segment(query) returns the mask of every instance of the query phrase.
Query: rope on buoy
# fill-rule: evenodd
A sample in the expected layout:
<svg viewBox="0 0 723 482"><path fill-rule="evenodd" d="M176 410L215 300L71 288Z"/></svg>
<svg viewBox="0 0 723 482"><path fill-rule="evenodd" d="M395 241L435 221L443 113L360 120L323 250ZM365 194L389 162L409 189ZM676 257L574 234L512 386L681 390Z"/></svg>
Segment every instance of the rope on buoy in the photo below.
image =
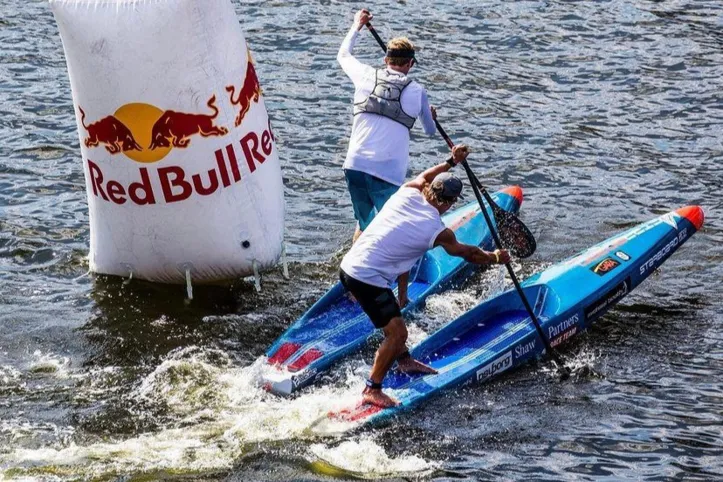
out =
<svg viewBox="0 0 723 482"><path fill-rule="evenodd" d="M254 273L255 281L255 288L257 292L261 292L261 278L260 273L258 268L258 264L256 260L253 260L252 263Z"/></svg>
<svg viewBox="0 0 723 482"><path fill-rule="evenodd" d="M187 298L190 300L194 299L193 298L193 294L191 277L191 273L189 268L186 268L185 273L186 280Z"/></svg>
<svg viewBox="0 0 723 482"><path fill-rule="evenodd" d="M286 247L285 242L282 242L282 254L281 252L282 260L282 270L283 276L286 280L290 279L287 260Z"/></svg>

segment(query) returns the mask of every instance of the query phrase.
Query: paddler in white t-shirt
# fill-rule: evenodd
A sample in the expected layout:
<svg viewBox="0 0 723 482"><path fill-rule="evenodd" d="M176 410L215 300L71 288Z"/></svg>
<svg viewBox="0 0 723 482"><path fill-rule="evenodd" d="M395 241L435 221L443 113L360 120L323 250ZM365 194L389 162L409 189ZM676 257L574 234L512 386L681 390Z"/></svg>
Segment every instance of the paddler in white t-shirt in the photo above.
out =
<svg viewBox="0 0 723 482"><path fill-rule="evenodd" d="M413 180L403 185L388 201L341 261L340 279L345 288L352 293L376 328L383 329L385 337L375 356L374 363L363 393L363 402L383 407L395 406L398 402L381 391L381 383L395 360L400 371L410 373L437 373L431 367L411 358L406 346L407 330L399 307L406 304L406 286L399 286L399 303L390 288L400 275L408 271L428 250L440 245L450 255L460 257L473 264L503 264L509 262L509 253L503 249L488 253L476 246L459 243L453 231L445 227L440 216L450 209L461 196L463 185L460 179L446 172L467 158L468 150L466 146L455 146L451 157L445 162L427 170Z"/></svg>
<svg viewBox="0 0 723 482"><path fill-rule="evenodd" d="M435 132L435 110L429 105L425 89L407 76L415 61L414 45L405 37L393 38L387 45L387 53L384 59L387 68L377 69L361 62L351 55L360 31L373 17L368 10L360 10L355 16L354 23L341 45L337 59L344 71L354 84L354 116L348 151L343 166L357 224L354 240L359 237L392 194L396 192L405 180L408 166L410 132L417 118L421 119L424 132L431 137Z"/></svg>

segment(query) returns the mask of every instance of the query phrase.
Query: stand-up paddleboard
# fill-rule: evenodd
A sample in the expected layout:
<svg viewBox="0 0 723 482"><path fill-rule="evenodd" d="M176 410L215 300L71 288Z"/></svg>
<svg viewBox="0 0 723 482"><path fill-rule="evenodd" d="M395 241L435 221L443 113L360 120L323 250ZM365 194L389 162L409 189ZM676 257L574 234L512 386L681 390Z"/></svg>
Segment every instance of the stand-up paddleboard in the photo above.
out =
<svg viewBox="0 0 723 482"><path fill-rule="evenodd" d="M534 302L534 310L551 345L556 346L584 330L643 281L703 225L704 215L700 206L688 206L669 213L611 238L526 280L522 286L529 300ZM545 349L516 291L510 290L480 304L436 332L411 350L411 355L438 370L439 374L410 376L392 370L383 381L384 390L399 400L402 405L387 409L363 404L330 414L328 418L360 422L376 421L413 406L442 389L474 381L483 382L544 353Z"/></svg>
<svg viewBox="0 0 723 482"><path fill-rule="evenodd" d="M359 348L375 331L374 326L358 304L350 299L341 283L337 283L280 337L267 351L268 363L279 369L266 376L266 387L274 393L287 395L309 384L321 373L328 369L335 361ZM421 306L428 296L446 288L451 283L461 278L468 264L463 259L449 255L440 247L428 251L411 271L408 289L408 304L402 312L407 312ZM487 250L493 250L493 241L478 204L471 203L442 215L444 224L454 231L458 240L463 243L480 246ZM494 194L492 199L505 211L517 213L523 199L521 187L512 186Z"/></svg>

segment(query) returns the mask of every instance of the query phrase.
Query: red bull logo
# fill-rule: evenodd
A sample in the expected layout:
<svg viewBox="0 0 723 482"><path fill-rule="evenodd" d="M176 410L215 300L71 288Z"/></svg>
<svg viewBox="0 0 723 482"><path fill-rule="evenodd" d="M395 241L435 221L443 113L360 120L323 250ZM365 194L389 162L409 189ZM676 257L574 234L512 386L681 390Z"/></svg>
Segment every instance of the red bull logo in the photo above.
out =
<svg viewBox="0 0 723 482"><path fill-rule="evenodd" d="M121 205L129 202L139 205L153 205L160 202L171 203L184 201L194 196L208 196L242 181L241 162L245 161L249 174L253 174L258 168L272 154L274 147L272 134L269 127L260 133L250 131L239 140L213 152L202 172L189 173L182 166L166 166L153 169L146 167L139 167L136 181L126 183L110 178L105 174L99 164L88 158L87 162L93 195L105 201Z"/></svg>
<svg viewBox="0 0 723 482"><path fill-rule="evenodd" d="M165 166L157 168L139 167L136 179L131 182L121 182L104 173L100 163L86 159L93 195L104 201L119 204L153 205L162 202L169 203L180 202L195 196L208 196L242 181L242 161L248 168L248 173L253 174L262 163L272 154L274 137L270 125L260 132L248 132L237 141L232 142L208 154L206 163L194 161L195 165L202 164L205 168L200 172L189 172L181 166ZM103 145L112 156L120 153L134 161L144 164L155 163L166 157L173 148L188 148L193 136L209 137L228 135L228 129L214 124L219 112L214 94L207 103L210 113L197 114L160 109L152 105L143 103L131 103L121 106L115 113L89 125L85 123L85 111L79 107L81 122L88 134L83 143L89 148ZM244 98L249 106L254 95L242 90L237 98L240 103ZM246 75L252 79L243 85L259 84L252 67Z"/></svg>
<svg viewBox="0 0 723 482"><path fill-rule="evenodd" d="M240 106L240 110L235 120L235 126L239 126L250 109L252 102L256 103L260 100L261 90L260 85L256 73L254 65L249 54L247 60L247 68L244 80L235 98L236 87L232 85L226 87L226 91L230 93L230 102L236 106Z"/></svg>

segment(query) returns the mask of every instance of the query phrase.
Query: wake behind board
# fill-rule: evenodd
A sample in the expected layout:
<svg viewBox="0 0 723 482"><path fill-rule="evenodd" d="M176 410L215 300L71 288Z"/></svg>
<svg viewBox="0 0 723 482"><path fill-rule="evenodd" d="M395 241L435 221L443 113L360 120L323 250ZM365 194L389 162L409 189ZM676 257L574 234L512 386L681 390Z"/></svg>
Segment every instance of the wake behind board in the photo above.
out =
<svg viewBox="0 0 723 482"><path fill-rule="evenodd" d="M337 283L282 335L267 351L267 363L279 369L266 371L265 384L271 392L287 395L313 382L316 377L331 367L334 362L360 348L375 331L374 326L358 304L350 299L342 285ZM469 266L463 259L448 255L440 246L427 252L412 270L408 287L408 305L402 310L403 314L421 306L429 295L439 292L464 276ZM442 219L446 226L454 231L458 240L463 243L480 246L486 250L493 250L493 240L478 204L473 202L444 214ZM496 203L505 211L517 213L522 202L522 190L515 185L492 195Z"/></svg>
<svg viewBox="0 0 723 482"><path fill-rule="evenodd" d="M553 348L586 329L645 279L702 226L705 216L699 206L688 206L651 220L588 249L531 277L521 285L532 305L544 332ZM476 381L481 383L543 354L545 349L516 291L510 290L480 304L443 327L411 350L412 356L435 368L439 374L410 376L393 371L388 374L383 383L384 390L401 402L399 406L387 409L361 404L328 414L328 418L348 422L363 423L377 421L411 407L441 390Z"/></svg>

